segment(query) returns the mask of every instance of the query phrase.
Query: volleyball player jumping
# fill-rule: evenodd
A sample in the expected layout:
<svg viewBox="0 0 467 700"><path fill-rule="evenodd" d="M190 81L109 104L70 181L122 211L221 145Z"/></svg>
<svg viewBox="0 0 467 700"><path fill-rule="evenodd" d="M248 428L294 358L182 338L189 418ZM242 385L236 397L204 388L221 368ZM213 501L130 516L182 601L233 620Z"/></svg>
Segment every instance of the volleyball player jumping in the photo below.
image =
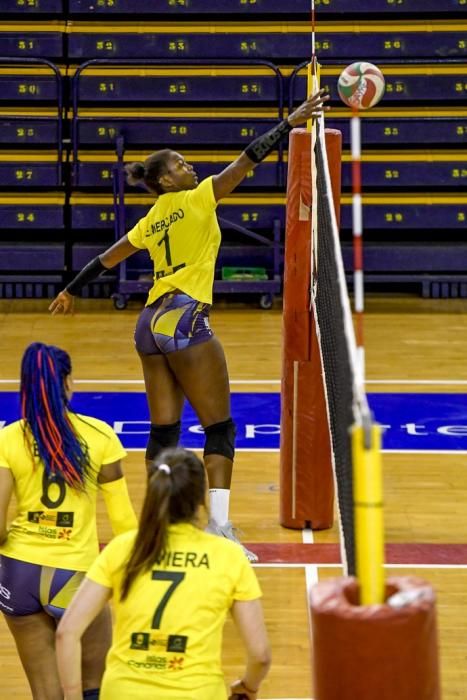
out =
<svg viewBox="0 0 467 700"><path fill-rule="evenodd" d="M126 454L115 432L104 422L88 416L73 413L69 408L71 393L71 362L67 353L56 347L34 342L25 351L22 362L20 395L22 419L8 425L0 431L0 608L12 633L35 700L62 700L63 696L58 676L55 654L55 626L99 551L96 527L96 497L99 489L103 494L114 535L138 526L119 462ZM103 609L87 632L83 644L83 686L87 700L97 699L106 656L111 640L111 623L109 610ZM7 510L14 491L18 513L7 527Z"/></svg>
<svg viewBox="0 0 467 700"><path fill-rule="evenodd" d="M154 283L136 326L135 342L142 364L151 422L146 458L149 465L161 450L178 444L182 409L185 397L191 403L205 431L204 458L209 480L210 498L210 531L238 542L228 515L235 442L235 426L231 417L228 373L223 349L209 325L215 264L221 237L215 211L219 201L231 193L243 180L278 144L293 128L322 113L328 96L321 90L308 99L286 119L252 142L238 158L217 175L206 178L200 184L192 166L177 152L167 149L154 153L143 162L126 166L128 182L133 185L141 184L157 196L155 204L130 232L90 262L54 300L49 308L54 314L71 311L74 296L88 283L141 249L147 249L154 263ZM257 560L256 554L245 550L250 560Z"/></svg>

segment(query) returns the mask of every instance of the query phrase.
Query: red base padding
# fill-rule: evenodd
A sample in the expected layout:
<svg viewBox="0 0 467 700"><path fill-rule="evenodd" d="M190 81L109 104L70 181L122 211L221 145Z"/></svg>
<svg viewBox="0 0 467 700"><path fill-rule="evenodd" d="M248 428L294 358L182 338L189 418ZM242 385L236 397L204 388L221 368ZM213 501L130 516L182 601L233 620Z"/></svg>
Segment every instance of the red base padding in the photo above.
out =
<svg viewBox="0 0 467 700"><path fill-rule="evenodd" d="M415 577L394 577L387 580L387 597L399 591L419 594L417 598L403 607L397 609L386 605L358 606L358 582L353 578L345 578L324 580L313 587L310 597L313 636L314 700L440 700L435 594L429 584Z"/></svg>

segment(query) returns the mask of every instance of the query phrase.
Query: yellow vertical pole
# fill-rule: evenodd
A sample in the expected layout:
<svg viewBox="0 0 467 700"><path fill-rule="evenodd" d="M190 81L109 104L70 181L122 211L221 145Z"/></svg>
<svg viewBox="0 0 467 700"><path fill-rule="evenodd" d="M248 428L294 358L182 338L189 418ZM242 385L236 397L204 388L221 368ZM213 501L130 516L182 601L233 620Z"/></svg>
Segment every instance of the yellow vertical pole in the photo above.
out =
<svg viewBox="0 0 467 700"><path fill-rule="evenodd" d="M381 427L375 423L368 427L353 426L352 431L355 531L356 563L357 575L360 586L360 605L383 604L385 591L384 580L384 536L382 470L381 453Z"/></svg>
<svg viewBox="0 0 467 700"><path fill-rule="evenodd" d="M310 61L307 66L307 98L311 95L313 91L313 83L312 66L312 62ZM312 128L313 120L309 119L307 122L307 132L311 132Z"/></svg>
<svg viewBox="0 0 467 700"><path fill-rule="evenodd" d="M315 92L319 90L320 84L320 72L321 66L314 57L307 66L307 97L309 97ZM307 131L312 131L313 121L312 119L307 121Z"/></svg>

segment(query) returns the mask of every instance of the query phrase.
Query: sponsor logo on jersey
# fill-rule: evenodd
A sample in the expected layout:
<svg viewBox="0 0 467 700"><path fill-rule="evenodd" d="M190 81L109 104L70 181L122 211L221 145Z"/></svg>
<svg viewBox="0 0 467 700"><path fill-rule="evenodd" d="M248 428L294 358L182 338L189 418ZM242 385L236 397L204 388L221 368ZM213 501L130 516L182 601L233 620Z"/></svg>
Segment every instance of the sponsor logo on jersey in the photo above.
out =
<svg viewBox="0 0 467 700"><path fill-rule="evenodd" d="M188 639L188 637L183 635L169 635L167 643L167 652L185 653Z"/></svg>
<svg viewBox="0 0 467 700"><path fill-rule="evenodd" d="M128 665L134 668L139 668L147 670L165 670L167 666L167 658L163 657L148 656L146 661L139 661L129 660Z"/></svg>
<svg viewBox="0 0 467 700"><path fill-rule="evenodd" d="M172 671L181 670L183 667L184 661L184 657L174 657L169 661L168 666L169 670L174 670Z"/></svg>
<svg viewBox="0 0 467 700"><path fill-rule="evenodd" d="M56 512L36 511L29 511L27 517L29 522L40 524L44 526L69 527L67 528L73 527L74 519L74 513L61 511Z"/></svg>
<svg viewBox="0 0 467 700"><path fill-rule="evenodd" d="M136 632L131 634L131 641L130 648L140 650L149 650L150 637L149 633Z"/></svg>

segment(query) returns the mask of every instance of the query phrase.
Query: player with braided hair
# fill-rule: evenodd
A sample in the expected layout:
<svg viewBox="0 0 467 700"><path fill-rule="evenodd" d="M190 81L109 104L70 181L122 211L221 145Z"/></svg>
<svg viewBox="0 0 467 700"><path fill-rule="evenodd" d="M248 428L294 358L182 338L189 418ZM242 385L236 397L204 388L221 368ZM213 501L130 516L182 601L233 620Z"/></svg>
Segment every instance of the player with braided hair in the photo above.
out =
<svg viewBox="0 0 467 700"><path fill-rule="evenodd" d="M63 700L56 668L55 651L55 631L57 622L99 551L96 524L96 498L99 490L103 493L114 535L136 527L136 519L129 497L120 462L126 453L114 431L102 421L72 412L69 404L72 391L70 356L60 348L36 342L27 347L22 360L20 394L22 418L0 430L0 608L12 633L35 700ZM98 691L111 638L110 612L104 609L90 629L83 644L83 665L84 695L90 700L98 697ZM12 522L7 525L7 510L14 491L16 498L17 512Z"/></svg>

